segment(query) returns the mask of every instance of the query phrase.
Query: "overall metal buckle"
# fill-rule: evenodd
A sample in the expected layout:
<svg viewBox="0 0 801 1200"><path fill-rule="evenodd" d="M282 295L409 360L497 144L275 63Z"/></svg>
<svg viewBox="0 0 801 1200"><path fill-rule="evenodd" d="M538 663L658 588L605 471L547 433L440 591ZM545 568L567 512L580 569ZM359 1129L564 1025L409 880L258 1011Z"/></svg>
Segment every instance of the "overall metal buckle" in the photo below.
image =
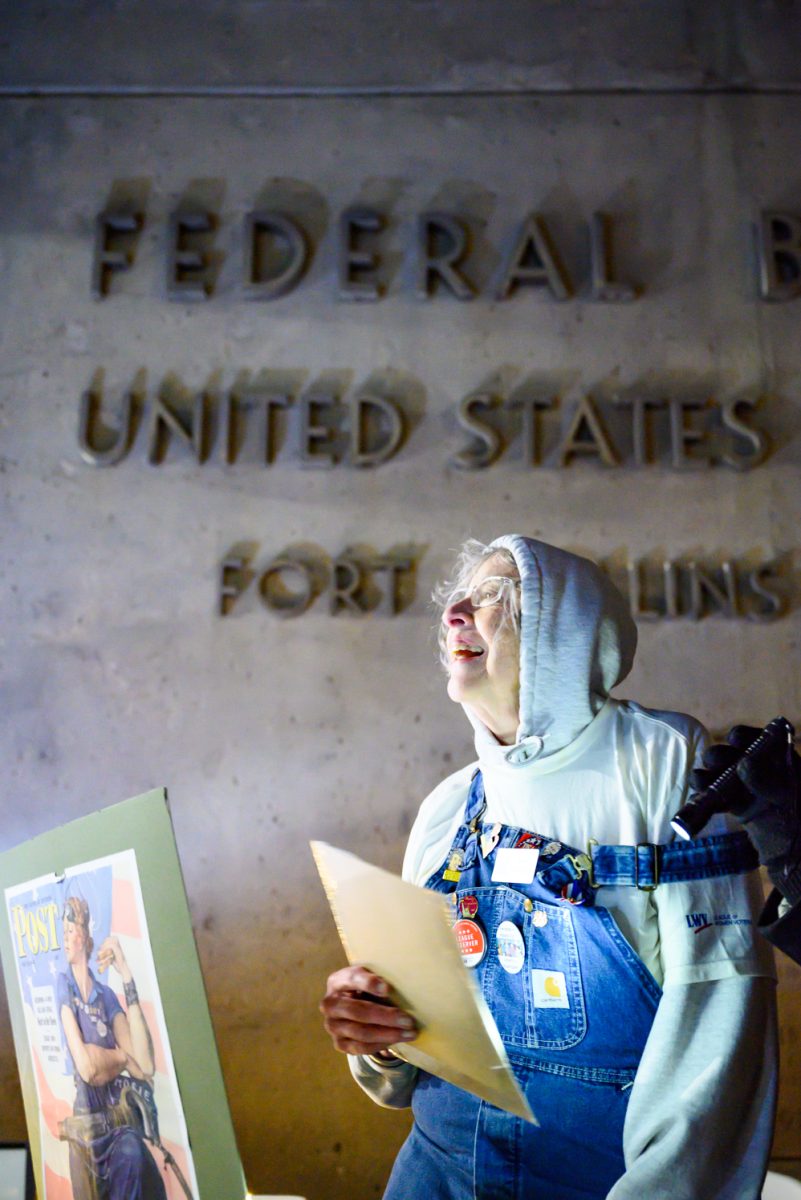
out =
<svg viewBox="0 0 801 1200"><path fill-rule="evenodd" d="M597 881L595 875L593 853L593 848L599 845L597 839L591 838L587 841L587 848L586 855L581 857L586 857L589 864L587 872L590 886L594 889L598 889L601 885Z"/></svg>
<svg viewBox="0 0 801 1200"><path fill-rule="evenodd" d="M640 890L648 892L655 890L658 886L659 882L659 863L658 850L656 844L645 842L641 842L636 844L635 851L635 885ZM652 852L653 872L653 883L647 884L640 883L640 869L639 848L647 848Z"/></svg>
<svg viewBox="0 0 801 1200"><path fill-rule="evenodd" d="M486 799L485 799L480 809L470 821L468 824L468 830L470 834L476 834L478 830L479 825L487 807Z"/></svg>
<svg viewBox="0 0 801 1200"><path fill-rule="evenodd" d="M595 880L593 863L591 849L593 844L598 844L594 839L590 839L586 853L580 853L577 855L565 855L575 870L577 879L581 879L582 876L586 875L590 886L594 889L599 886Z"/></svg>

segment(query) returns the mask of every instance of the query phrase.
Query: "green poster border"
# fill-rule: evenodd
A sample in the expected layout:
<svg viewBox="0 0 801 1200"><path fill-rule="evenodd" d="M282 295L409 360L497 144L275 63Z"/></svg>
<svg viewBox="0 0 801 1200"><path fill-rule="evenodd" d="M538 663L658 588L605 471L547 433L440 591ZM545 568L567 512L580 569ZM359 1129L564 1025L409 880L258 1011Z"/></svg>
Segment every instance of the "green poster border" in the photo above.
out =
<svg viewBox="0 0 801 1200"><path fill-rule="evenodd" d="M0 855L0 948L35 1173L38 1197L44 1198L41 1155L40 1119L32 1060L28 1044L10 926L3 893L6 888L101 857L132 848L135 852L154 962L201 1200L245 1200L247 1192L217 1052L165 790L156 789L92 814L44 834Z"/></svg>

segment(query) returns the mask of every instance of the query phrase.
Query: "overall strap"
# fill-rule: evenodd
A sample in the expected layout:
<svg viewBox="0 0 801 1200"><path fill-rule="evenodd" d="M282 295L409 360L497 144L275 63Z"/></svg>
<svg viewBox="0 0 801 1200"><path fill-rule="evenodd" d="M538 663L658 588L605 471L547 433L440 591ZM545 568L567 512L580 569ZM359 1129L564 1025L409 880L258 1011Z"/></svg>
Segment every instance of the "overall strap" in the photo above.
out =
<svg viewBox="0 0 801 1200"><path fill-rule="evenodd" d="M759 865L757 853L745 832L740 831L690 841L659 844L645 842L634 845L602 845L591 843L586 854L569 854L539 873L540 882L555 894L571 881L579 881L586 887L597 889L604 886L627 886L651 892L661 885L750 872Z"/></svg>
<svg viewBox="0 0 801 1200"><path fill-rule="evenodd" d="M738 832L664 844L642 843L635 846L595 845L591 847L593 882L595 886L629 886L651 891L661 884L690 881L727 875L744 874L759 866L758 855L744 830Z"/></svg>
<svg viewBox="0 0 801 1200"><path fill-rule="evenodd" d="M468 796L465 807L463 824L467 826L470 833L476 833L479 823L487 806L482 773L477 767L471 778Z"/></svg>
<svg viewBox="0 0 801 1200"><path fill-rule="evenodd" d="M597 889L606 886L623 886L651 892L661 885L750 872L759 866L758 855L744 830L738 832L663 844L644 842L633 845L602 845L592 841L585 853L562 843L558 847L556 860L547 864L540 860L536 874L538 880L548 891L579 904L592 904ZM440 876L448 882L458 882L462 871L471 865L477 853L478 834L487 805L481 771L477 768L472 777L463 817L446 863L427 886Z"/></svg>
<svg viewBox="0 0 801 1200"><path fill-rule="evenodd" d="M481 817L486 809L486 801L482 776L478 767L472 775L462 820L456 832L445 862L426 882L426 887L437 890L445 884L455 884L459 882L462 872L474 863L477 852L477 832L480 826Z"/></svg>

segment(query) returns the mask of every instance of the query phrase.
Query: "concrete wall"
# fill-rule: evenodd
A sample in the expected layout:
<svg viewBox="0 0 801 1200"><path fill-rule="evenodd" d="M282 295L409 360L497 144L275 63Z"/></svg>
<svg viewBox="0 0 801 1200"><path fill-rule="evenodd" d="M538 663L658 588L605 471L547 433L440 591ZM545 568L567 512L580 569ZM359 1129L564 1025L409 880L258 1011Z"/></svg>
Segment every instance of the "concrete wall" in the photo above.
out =
<svg viewBox="0 0 801 1200"><path fill-rule="evenodd" d="M801 21L796 5L778 0L610 0L513 0L491 6L478 0L400 0L396 4L355 2L344 5L322 0L275 0L175 2L75 0L68 7L43 0L17 5L4 1L0 66L2 87L20 92L106 91L319 93L330 91L476 93L629 89L635 91L798 91L801 79L797 50Z"/></svg>
<svg viewBox="0 0 801 1200"><path fill-rule="evenodd" d="M7 772L0 847L152 786L167 784L234 1119L251 1190L303 1192L312 1200L378 1194L407 1118L378 1110L356 1091L320 1028L316 1007L325 977L342 959L306 842L320 837L396 869L419 800L443 775L471 758L467 723L445 697L425 598L462 537L520 530L624 565L629 558L777 561L786 610L778 620L643 621L638 665L622 692L644 703L690 710L718 731L741 719L760 724L779 712L801 721L798 659L800 301L770 305L759 299L750 225L762 208L800 211L801 170L792 152L801 131L794 11L778 5L724 5L713 22L714 6L598 6L575 26L558 5L505 5L496 22L470 23L462 6L411 4L371 12L327 6L207 6L168 13L121 4L105 26L96 6L46 6L6 13L11 43L0 101L0 263L2 267L2 750ZM163 385L223 395L250 373L298 394L323 381L348 397L368 381L405 408L409 432L397 456L377 469L299 469L288 424L271 466L257 463L253 441L235 464L222 465L217 437L203 466L173 441L161 466L147 463L143 427L122 463L101 469L82 462L76 438L80 397L102 370L108 425L135 379L147 405ZM418 566L398 616L329 615L325 594L300 618L280 620L249 589L224 619L218 614L219 563L234 545L248 543L260 565L291 545L327 562L347 547L411 548ZM578 396L594 394L625 465L525 466L513 418L500 415L510 445L496 465L474 473L448 464L467 439L454 418L459 400L482 386L507 399L524 382L560 398L544 429L553 443ZM639 393L761 402L749 418L770 436L765 462L751 470L671 470L664 414L654 426L655 463L632 467L631 436L608 398ZM242 218L253 207L280 207L304 224L314 254L297 289L271 303L248 302L241 286ZM464 269L480 288L475 301L416 298L411 248L416 214L432 207L458 212L473 225L473 249ZM167 300L164 282L169 213L188 196L218 212L219 277L212 297L196 304ZM497 302L488 286L527 211L542 211L578 292L564 304L534 288ZM354 202L374 203L390 222L379 240L387 297L372 305L336 299L336 215ZM90 296L94 215L121 192L143 201L146 218L131 271L114 278L106 300ZM777 1155L801 1158L797 1005L801 973L785 967L782 1001L787 1048ZM643 289L634 304L597 304L589 299L588 221L599 209L612 215L618 273ZM25 1136L6 1012L0 1027L0 1138ZM178 92L218 88L216 96L158 95L174 83ZM345 87L419 95L336 95ZM639 10L636 54L628 35ZM239 84L266 94L236 97Z"/></svg>

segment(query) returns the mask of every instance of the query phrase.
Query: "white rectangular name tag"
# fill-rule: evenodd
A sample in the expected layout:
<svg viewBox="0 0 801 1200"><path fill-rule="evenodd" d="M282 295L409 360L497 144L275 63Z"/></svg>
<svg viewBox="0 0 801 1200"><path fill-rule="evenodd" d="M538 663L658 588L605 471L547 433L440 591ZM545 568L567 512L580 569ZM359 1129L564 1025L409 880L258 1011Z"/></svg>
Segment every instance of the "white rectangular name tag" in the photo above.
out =
<svg viewBox="0 0 801 1200"><path fill-rule="evenodd" d="M516 848L502 847L497 849L491 878L492 882L501 882L525 884L531 884L534 879L539 856L539 850L535 848Z"/></svg>
<svg viewBox="0 0 801 1200"><path fill-rule="evenodd" d="M533 997L535 1008L569 1008L570 1006L567 994L565 976L562 972L537 969L532 969L531 974Z"/></svg>

